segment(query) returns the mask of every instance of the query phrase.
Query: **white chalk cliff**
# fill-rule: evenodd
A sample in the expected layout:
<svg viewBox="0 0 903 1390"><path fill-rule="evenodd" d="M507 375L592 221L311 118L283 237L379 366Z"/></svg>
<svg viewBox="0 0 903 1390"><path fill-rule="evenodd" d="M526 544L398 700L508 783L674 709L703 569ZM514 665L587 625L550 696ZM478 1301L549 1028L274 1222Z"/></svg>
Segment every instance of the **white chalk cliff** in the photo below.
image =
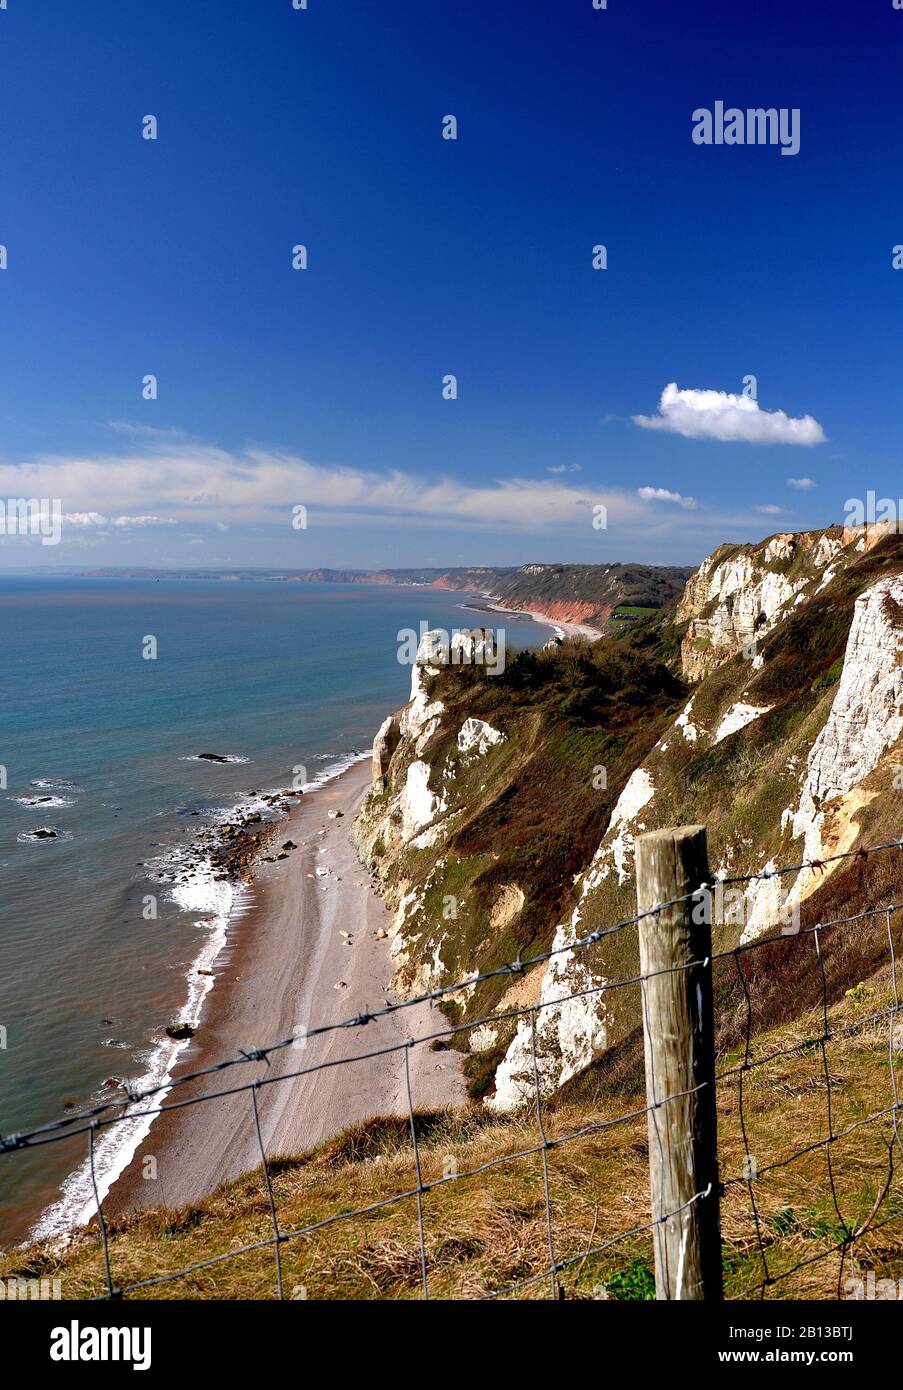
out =
<svg viewBox="0 0 903 1390"><path fill-rule="evenodd" d="M398 988L409 993L471 975L497 962L500 941L509 959L523 939L554 950L551 960L513 977L492 1016L463 1045L495 1070L486 1103L500 1112L531 1104L537 1081L547 1096L577 1076L620 1038L603 946L574 950L577 939L633 913L634 838L648 828L699 821L708 825L711 861L720 876L772 874L776 867L845 852L863 843L862 817L867 812L869 835L900 836L896 775L903 776L903 539L835 529L823 532L778 535L758 544L723 546L703 563L665 625L679 681L648 713L648 733L629 763L616 761L634 727L595 730L577 715L569 757L597 735L614 735L615 795L600 794L599 830L574 873L559 886L567 914L547 917L546 936L518 936L527 913L536 932L536 906L521 867L543 838L562 834L562 807L543 800L544 781L529 760L542 757L543 724L521 687L508 708L497 700L480 704L480 684L443 685L443 700L429 693L450 656L426 641L417 652L409 704L382 725L374 745L374 786L361 818L362 854L380 875L395 915L392 932ZM780 928L802 910L818 913L819 895L831 872L757 878L731 895L730 916L713 924L731 944ZM568 696L548 705L560 739ZM570 669L567 648L541 657L561 664L565 693ZM513 1002L532 1010L515 1023L502 1017ZM480 1000L469 985L456 1018L468 1019L467 999ZM503 838L479 830L486 811ZM526 806L515 798L522 776L531 792ZM522 826L523 844L511 844L510 825ZM594 768L574 763L573 777L590 777ZM463 644L472 660L480 648L477 636ZM621 957L611 977L625 973Z"/></svg>

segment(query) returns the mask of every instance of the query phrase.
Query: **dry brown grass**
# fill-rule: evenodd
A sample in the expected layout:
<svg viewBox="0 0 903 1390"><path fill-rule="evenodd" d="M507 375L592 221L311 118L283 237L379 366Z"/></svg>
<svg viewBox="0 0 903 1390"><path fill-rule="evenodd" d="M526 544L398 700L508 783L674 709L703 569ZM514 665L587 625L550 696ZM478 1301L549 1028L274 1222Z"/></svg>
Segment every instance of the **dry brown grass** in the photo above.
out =
<svg viewBox="0 0 903 1390"><path fill-rule="evenodd" d="M725 1283L728 1297L758 1297L768 1269L765 1297L837 1298L842 1268L837 1246L854 1237L845 1255L842 1278L873 1268L877 1278L903 1278L903 1152L889 1118L860 1123L893 1103L887 1022L868 1019L892 1003L888 978L876 975L858 996L831 1009L830 1028L850 1030L827 1045L827 1079L818 1011L755 1039L752 1060L798 1045L799 1051L756 1068L743 1076L743 1116L749 1148L759 1167L753 1211L745 1173L737 1051L720 1060L719 1113ZM356 1127L307 1156L272 1160L271 1173L281 1230L298 1234L280 1245L286 1297L315 1299L401 1299L421 1296L421 1273L416 1197L407 1196L359 1216L352 1212L409 1191L416 1183L407 1121L381 1118ZM549 1298L546 1216L541 1154L514 1157L539 1142L534 1115L497 1119L476 1108L456 1114L420 1116L417 1124L424 1182L492 1164L476 1176L461 1176L423 1194L423 1210L430 1297L472 1299L540 1275L514 1297ZM567 1298L605 1297L606 1287L636 1289L652 1259L648 1196L646 1123L645 1116L610 1128L593 1130L548 1151L555 1260L571 1261L557 1279ZM211 1267L129 1295L153 1298L267 1299L276 1296L273 1247L221 1257L272 1234L265 1186L258 1170L180 1212L152 1211L113 1223L109 1237L113 1278L117 1287L217 1258ZM49 1243L7 1253L0 1266L3 1277L60 1277L68 1299L103 1294L104 1276L98 1231L94 1227L74 1237L65 1249ZM550 1140L560 1139L643 1104L638 1095L622 1092L590 1105L575 1103L548 1106L544 1116ZM826 1148L829 1091L835 1135L854 1123L861 1126ZM903 1054L896 1051L894 1072L903 1078Z"/></svg>

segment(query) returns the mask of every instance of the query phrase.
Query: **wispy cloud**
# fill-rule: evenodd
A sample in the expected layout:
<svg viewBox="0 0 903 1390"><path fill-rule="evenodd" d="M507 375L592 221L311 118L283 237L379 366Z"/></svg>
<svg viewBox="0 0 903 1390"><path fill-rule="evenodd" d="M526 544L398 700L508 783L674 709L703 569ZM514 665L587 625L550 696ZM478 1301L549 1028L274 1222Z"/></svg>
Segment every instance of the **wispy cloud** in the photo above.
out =
<svg viewBox="0 0 903 1390"><path fill-rule="evenodd" d="M86 531L92 528L183 524L220 526L282 524L291 521L293 506L303 504L325 525L366 521L368 526L431 519L448 526L539 531L571 524L591 524L594 506L605 505L610 521L641 521L646 513L642 501L626 489L581 485L563 478L540 480L514 477L473 484L446 477L423 477L397 469L382 471L316 464L291 453L253 446L236 453L197 443L184 444L147 439L125 452L99 456L41 456L0 466L0 495L60 498L71 525Z"/></svg>
<svg viewBox="0 0 903 1390"><path fill-rule="evenodd" d="M163 518L152 515L123 515L109 516L93 511L63 513L63 520L69 525L84 528L106 529L112 527L122 529L156 526L169 526L177 524L174 518Z"/></svg>
<svg viewBox="0 0 903 1390"><path fill-rule="evenodd" d="M663 389L656 416L633 415L634 422L642 428L670 432L689 438L760 444L781 444L811 446L824 442L826 437L821 425L810 415L794 419L781 410L765 411L750 397L715 390L679 389L676 383L670 383Z"/></svg>
<svg viewBox="0 0 903 1390"><path fill-rule="evenodd" d="M808 477L803 477L797 478L789 477L786 481L789 487L799 490L807 490L815 488L817 485L815 481Z"/></svg>
<svg viewBox="0 0 903 1390"><path fill-rule="evenodd" d="M186 440L190 437L183 431L174 427L159 427L118 420L111 420L106 422L106 428L115 432L141 439L173 442Z"/></svg>
<svg viewBox="0 0 903 1390"><path fill-rule="evenodd" d="M290 451L255 445L230 452L195 440L185 443L133 438L122 451L88 455L42 455L0 464L0 496L59 499L64 516L63 543L117 560L124 544L144 562L178 563L182 549L205 537L218 562L242 563L252 554L270 563L299 563L298 538L293 522L298 504L307 508L305 559L312 554L313 532L321 533L316 563L353 563L367 547L367 563L402 563L409 545L422 547L429 532L446 555L453 536L486 537L487 556L519 537L547 538L550 553L565 545L586 559L618 553L683 563L703 555L725 540L750 538L750 512L711 506L664 486L605 486L568 474L540 478L504 477L470 481L438 475L313 463ZM606 508L607 529L596 529L598 506ZM339 533L337 552L329 538L330 527Z"/></svg>
<svg viewBox="0 0 903 1390"><path fill-rule="evenodd" d="M766 504L757 505L753 508L756 512L767 515L775 515L783 513L786 509L776 504L770 503Z"/></svg>
<svg viewBox="0 0 903 1390"><path fill-rule="evenodd" d="M546 468L546 473L553 474L576 473L582 471L582 465L574 463L568 464L551 465Z"/></svg>

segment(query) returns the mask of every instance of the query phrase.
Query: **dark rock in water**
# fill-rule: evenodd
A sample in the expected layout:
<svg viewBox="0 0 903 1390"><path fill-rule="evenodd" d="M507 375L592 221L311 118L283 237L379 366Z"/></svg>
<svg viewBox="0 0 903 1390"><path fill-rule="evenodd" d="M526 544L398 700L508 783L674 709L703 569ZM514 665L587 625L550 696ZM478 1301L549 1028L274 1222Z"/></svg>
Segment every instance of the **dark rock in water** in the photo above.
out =
<svg viewBox="0 0 903 1390"><path fill-rule="evenodd" d="M298 847L290 839L283 843L282 849L285 851L290 851L295 849Z"/></svg>
<svg viewBox="0 0 903 1390"><path fill-rule="evenodd" d="M41 828L32 832L32 838L43 840L57 838L57 833L54 829Z"/></svg>
<svg viewBox="0 0 903 1390"><path fill-rule="evenodd" d="M113 1020L109 1018L104 1018L100 1021L102 1026L113 1026Z"/></svg>
<svg viewBox="0 0 903 1390"><path fill-rule="evenodd" d="M195 1030L188 1022L174 1020L167 1024L165 1031L168 1036L175 1040L181 1040L193 1037Z"/></svg>
<svg viewBox="0 0 903 1390"><path fill-rule="evenodd" d="M124 1089L125 1084L122 1078L112 1077L107 1077L103 1084L106 1088Z"/></svg>
<svg viewBox="0 0 903 1390"><path fill-rule="evenodd" d="M197 759L219 763L227 763L228 759L226 756L208 752L202 752L197 755Z"/></svg>

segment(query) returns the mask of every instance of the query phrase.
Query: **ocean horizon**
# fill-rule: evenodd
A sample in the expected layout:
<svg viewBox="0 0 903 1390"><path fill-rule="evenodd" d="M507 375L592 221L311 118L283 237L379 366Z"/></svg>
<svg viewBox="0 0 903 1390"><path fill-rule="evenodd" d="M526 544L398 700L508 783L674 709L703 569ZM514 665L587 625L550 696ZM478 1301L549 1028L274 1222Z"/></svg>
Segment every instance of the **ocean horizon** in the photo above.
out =
<svg viewBox="0 0 903 1390"><path fill-rule="evenodd" d="M398 661L398 632L425 623L450 630L479 624L473 595L430 588L350 584L14 575L0 578L0 636L9 655L0 675L5 722L1 759L7 785L0 795L0 891L7 906L2 929L5 969L0 988L8 1080L0 1129L6 1135L121 1096L113 1083L123 1079L137 1087L164 1085L181 1048L163 1031L170 1018L201 1020L212 981L196 969L213 961L230 931L240 930L244 891L198 867L196 849L206 829L244 808L267 807L259 798L281 788L316 787L367 755L379 722L409 697L410 667ZM0 1242L61 1231L84 1216L92 1195L83 1136L20 1153L0 1164ZM103 1196L150 1125L145 1121L111 1127L98 1141L94 1160ZM509 648L545 641L547 628L512 613L503 622ZM205 752L227 761L198 760Z"/></svg>

